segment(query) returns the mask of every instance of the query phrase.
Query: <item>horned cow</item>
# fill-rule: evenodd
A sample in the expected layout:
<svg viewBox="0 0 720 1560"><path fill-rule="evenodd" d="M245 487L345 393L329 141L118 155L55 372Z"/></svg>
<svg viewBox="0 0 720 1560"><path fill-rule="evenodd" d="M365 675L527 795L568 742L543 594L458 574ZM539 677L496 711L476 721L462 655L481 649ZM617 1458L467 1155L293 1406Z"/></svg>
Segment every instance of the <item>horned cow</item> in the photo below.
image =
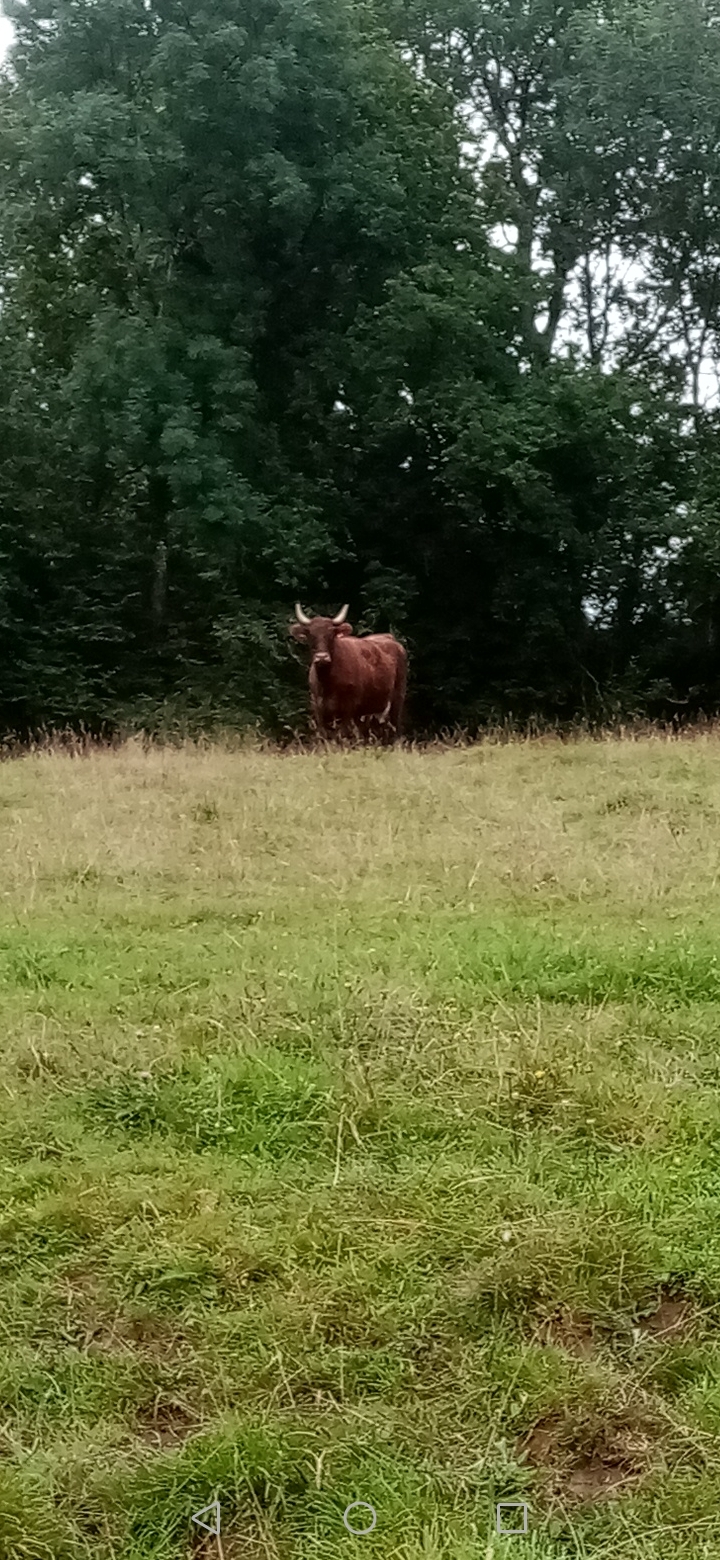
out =
<svg viewBox="0 0 720 1560"><path fill-rule="evenodd" d="M314 720L321 735L361 733L365 738L376 728L387 742L400 736L407 683L407 657L404 647L389 633L354 638L352 626L346 621L348 609L347 603L335 617L307 616L297 602L295 608L296 622L289 628L293 637L311 649L309 684Z"/></svg>

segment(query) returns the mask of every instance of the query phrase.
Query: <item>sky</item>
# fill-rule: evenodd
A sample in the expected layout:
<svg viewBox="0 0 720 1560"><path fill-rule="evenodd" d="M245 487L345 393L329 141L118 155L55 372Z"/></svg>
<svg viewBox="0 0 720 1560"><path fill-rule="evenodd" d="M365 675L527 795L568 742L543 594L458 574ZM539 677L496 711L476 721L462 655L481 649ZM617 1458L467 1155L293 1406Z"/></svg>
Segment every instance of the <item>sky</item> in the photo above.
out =
<svg viewBox="0 0 720 1560"><path fill-rule="evenodd" d="M10 44L12 36L12 23L4 17L0 15L0 60L4 58Z"/></svg>

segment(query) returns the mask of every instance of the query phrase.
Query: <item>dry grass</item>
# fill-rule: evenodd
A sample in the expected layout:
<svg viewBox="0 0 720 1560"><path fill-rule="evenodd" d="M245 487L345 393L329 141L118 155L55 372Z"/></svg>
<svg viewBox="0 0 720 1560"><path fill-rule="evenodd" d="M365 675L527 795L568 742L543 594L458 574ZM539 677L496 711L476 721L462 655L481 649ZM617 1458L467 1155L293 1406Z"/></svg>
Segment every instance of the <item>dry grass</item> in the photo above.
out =
<svg viewBox="0 0 720 1560"><path fill-rule="evenodd" d="M43 907L57 902L68 887L102 884L158 899L168 878L176 891L207 894L258 892L271 903L294 891L330 893L342 902L399 894L410 904L427 889L443 899L475 893L477 903L511 905L517 895L551 891L564 903L604 898L644 910L672 897L674 909L711 902L717 886L720 838L713 828L720 804L720 738L712 735L689 744L667 740L571 744L554 741L397 751L295 753L198 747L144 749L138 740L117 751L96 749L75 761L49 749L3 769L2 802L6 824L1 857L5 900L18 911L36 908L40 887Z"/></svg>
<svg viewBox="0 0 720 1560"><path fill-rule="evenodd" d="M717 1554L720 1536L718 1309L720 1262L714 1200L720 1120L715 1013L719 990L720 739L710 731L690 741L540 741L368 752L273 752L246 745L37 752L0 768L0 949L5 1035L0 1073L0 1296L0 1552L9 1556L175 1560L193 1553L188 1513L219 1496L226 1554L307 1560L361 1552L401 1560L499 1560L507 1555L655 1560ZM532 1537L503 1541L494 1535L495 1500L529 1499ZM352 1539L341 1523L350 1500L373 1500L379 1519L372 1537Z"/></svg>

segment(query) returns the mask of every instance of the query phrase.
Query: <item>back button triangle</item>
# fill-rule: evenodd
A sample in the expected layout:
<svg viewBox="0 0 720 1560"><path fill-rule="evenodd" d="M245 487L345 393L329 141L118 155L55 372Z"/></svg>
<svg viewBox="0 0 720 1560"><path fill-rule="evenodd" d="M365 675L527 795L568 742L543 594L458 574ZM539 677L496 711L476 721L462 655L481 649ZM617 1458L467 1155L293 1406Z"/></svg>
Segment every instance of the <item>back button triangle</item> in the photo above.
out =
<svg viewBox="0 0 720 1560"><path fill-rule="evenodd" d="M220 1502L217 1500L193 1514L190 1520L206 1531L215 1536L220 1536ZM212 1524L205 1519L212 1514L213 1520Z"/></svg>

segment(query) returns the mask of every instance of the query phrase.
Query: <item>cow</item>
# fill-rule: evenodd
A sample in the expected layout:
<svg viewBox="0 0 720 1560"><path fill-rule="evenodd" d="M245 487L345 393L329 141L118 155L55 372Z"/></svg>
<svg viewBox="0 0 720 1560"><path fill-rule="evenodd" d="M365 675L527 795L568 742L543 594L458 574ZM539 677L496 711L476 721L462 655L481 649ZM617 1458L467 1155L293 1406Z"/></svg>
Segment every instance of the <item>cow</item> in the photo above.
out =
<svg viewBox="0 0 720 1560"><path fill-rule="evenodd" d="M328 737L332 732L348 736L358 730L366 740L376 723L385 741L400 737L407 680L407 655L402 645L389 633L354 638L352 626L346 621L348 609L347 603L335 617L307 616L297 602L294 609L297 621L289 628L293 637L311 649L309 684L313 714L319 733Z"/></svg>

